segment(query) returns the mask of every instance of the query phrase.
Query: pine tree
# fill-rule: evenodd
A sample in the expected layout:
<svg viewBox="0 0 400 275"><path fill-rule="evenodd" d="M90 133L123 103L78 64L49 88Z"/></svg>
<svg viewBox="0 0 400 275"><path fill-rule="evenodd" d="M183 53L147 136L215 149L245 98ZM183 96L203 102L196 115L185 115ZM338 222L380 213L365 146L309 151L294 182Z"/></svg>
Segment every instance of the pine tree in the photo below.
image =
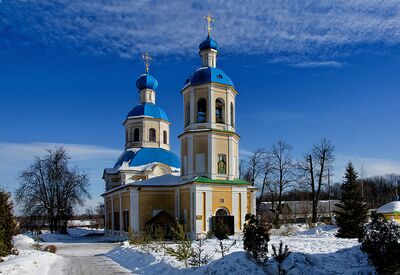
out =
<svg viewBox="0 0 400 275"><path fill-rule="evenodd" d="M253 215L247 214L245 220L246 218L246 223L244 224L243 233L243 240L244 250L251 256L259 263L265 263L268 259L267 255L268 251L268 243L270 239L269 230L270 228L260 223L260 222L253 213Z"/></svg>
<svg viewBox="0 0 400 275"><path fill-rule="evenodd" d="M12 242L12 238L16 230L16 226L13 218L12 209L12 203L10 200L10 194L1 189L0 190L0 257L5 256L11 253L13 247Z"/></svg>
<svg viewBox="0 0 400 275"><path fill-rule="evenodd" d="M342 238L362 238L363 234L363 225L367 220L367 207L362 198L357 185L357 173L353 166L351 162L349 162L346 168L345 176L345 180L341 188L341 199L340 203L335 205L340 209L335 211L336 217L336 222L339 228L336 236Z"/></svg>

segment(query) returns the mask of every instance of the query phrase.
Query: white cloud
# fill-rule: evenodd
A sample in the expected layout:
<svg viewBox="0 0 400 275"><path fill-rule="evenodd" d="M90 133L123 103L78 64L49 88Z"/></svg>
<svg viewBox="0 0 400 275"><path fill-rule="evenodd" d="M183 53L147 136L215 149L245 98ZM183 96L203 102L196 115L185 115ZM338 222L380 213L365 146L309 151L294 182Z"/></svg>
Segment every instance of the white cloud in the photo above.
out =
<svg viewBox="0 0 400 275"><path fill-rule="evenodd" d="M298 67L304 68L311 67L309 68L320 67L330 67L339 68L344 66L344 64L336 61L305 61L301 62L293 64L293 66Z"/></svg>
<svg viewBox="0 0 400 275"><path fill-rule="evenodd" d="M319 65L327 66L336 64L328 58L340 56L358 45L373 44L397 45L400 41L400 2L396 0L372 0L368 1L350 0L257 1L259 0L233 1L226 0L218 1L149 1L145 0L137 1L112 0L108 1L93 0L89 1L53 0L17 0L4 2L0 14L0 30L3 34L2 42L15 43L13 39L18 38L23 44L27 41L43 43L47 45L74 48L90 54L114 54L127 58L138 57L138 53L146 50L158 56L172 55L176 56L189 54L195 57L197 45L205 35L205 23L202 17L210 12L216 19L213 34L220 44L222 51L262 54L271 54L271 58L281 55L295 55L304 60L320 60L314 57L322 57Z"/></svg>
<svg viewBox="0 0 400 275"><path fill-rule="evenodd" d="M18 175L33 162L35 156L41 156L45 155L47 149L53 149L61 146L65 148L71 158L71 163L78 166L79 169L88 173L90 180L90 191L93 199L87 201L84 207L77 209L81 211L89 206L94 206L103 199L99 196L104 190L104 183L101 178L102 174L104 168L112 166L122 151L105 147L82 144L45 143L8 143L0 142L0 185L4 187L10 192L14 192L18 185Z"/></svg>
<svg viewBox="0 0 400 275"><path fill-rule="evenodd" d="M345 172L345 168L349 161L351 161L358 172L359 177L380 176L393 173L394 174L400 174L400 160L395 160L379 158L354 156L349 155L341 153L335 154L335 161L334 161L332 174L334 182L342 182ZM239 152L241 159L245 160L252 155L251 151L242 148Z"/></svg>
<svg viewBox="0 0 400 275"><path fill-rule="evenodd" d="M352 162L358 172L359 176L364 177L372 176L389 174L391 173L400 174L400 160L394 160L378 158L368 157L351 156L344 154L337 154L334 168L335 174L335 180L342 181L347 163L350 161Z"/></svg>

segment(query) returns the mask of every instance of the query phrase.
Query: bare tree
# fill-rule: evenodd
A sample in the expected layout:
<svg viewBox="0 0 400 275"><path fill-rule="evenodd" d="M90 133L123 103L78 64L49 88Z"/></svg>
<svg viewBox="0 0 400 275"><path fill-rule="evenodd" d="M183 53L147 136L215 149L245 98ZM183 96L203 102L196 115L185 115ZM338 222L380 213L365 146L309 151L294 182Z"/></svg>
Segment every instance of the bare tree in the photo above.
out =
<svg viewBox="0 0 400 275"><path fill-rule="evenodd" d="M249 182L251 181L251 174L247 161L241 159L239 163L239 178L245 180Z"/></svg>
<svg viewBox="0 0 400 275"><path fill-rule="evenodd" d="M20 185L16 192L16 199L21 208L22 212L24 216L31 216L46 217L51 232L60 230L61 232L66 233L67 223L73 213L73 208L77 205L83 205L85 198L90 198L88 190L89 185L88 176L83 173L79 173L76 168L69 168L69 161L70 159L64 148L61 147L54 150L48 150L48 154L42 158L36 157L32 165L20 175Z"/></svg>
<svg viewBox="0 0 400 275"><path fill-rule="evenodd" d="M279 216L281 212L281 207L282 197L285 190L291 186L294 180L294 167L292 157L290 154L291 146L283 141L279 141L272 146L271 154L272 164L272 184L275 186L275 190L277 199L277 205L275 215L275 222L279 221Z"/></svg>
<svg viewBox="0 0 400 275"><path fill-rule="evenodd" d="M308 185L311 192L312 208L312 223L316 223L318 216L318 204L322 186L324 178L326 178L328 169L330 169L332 164L334 160L334 147L328 139L323 138L318 144L314 145L310 154L305 154L304 158L298 162L298 166L300 170L304 180Z"/></svg>
<svg viewBox="0 0 400 275"><path fill-rule="evenodd" d="M251 180L252 185L254 185L260 174L263 170L263 161L265 157L266 153L265 149L260 148L256 150L255 150L249 159L248 166L249 175Z"/></svg>
<svg viewBox="0 0 400 275"><path fill-rule="evenodd" d="M264 173L262 184L260 195L260 196L257 203L257 210L258 210L260 206L264 196L265 190L269 188L271 184L269 179L270 175L271 174L273 169L272 165L272 161L270 156L269 154L265 154L265 156L264 156L261 168L263 175Z"/></svg>

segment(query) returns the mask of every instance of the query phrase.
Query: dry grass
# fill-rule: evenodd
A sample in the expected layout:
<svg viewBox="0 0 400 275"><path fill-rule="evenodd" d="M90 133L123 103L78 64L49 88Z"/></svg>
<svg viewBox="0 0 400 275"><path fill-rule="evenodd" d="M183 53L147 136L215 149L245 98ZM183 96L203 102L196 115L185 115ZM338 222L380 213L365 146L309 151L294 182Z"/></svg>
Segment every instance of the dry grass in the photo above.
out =
<svg viewBox="0 0 400 275"><path fill-rule="evenodd" d="M57 249L58 248L54 245L48 245L44 247L43 250L51 253L56 253Z"/></svg>

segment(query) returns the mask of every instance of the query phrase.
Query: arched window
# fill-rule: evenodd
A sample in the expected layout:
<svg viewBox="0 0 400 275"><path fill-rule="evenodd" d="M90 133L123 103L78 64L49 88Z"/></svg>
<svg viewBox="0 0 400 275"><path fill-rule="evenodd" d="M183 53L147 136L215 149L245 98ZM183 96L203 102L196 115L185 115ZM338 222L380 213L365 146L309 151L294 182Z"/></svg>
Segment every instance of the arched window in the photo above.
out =
<svg viewBox="0 0 400 275"><path fill-rule="evenodd" d="M137 128L135 128L133 132L133 142L138 142L139 140L139 129Z"/></svg>
<svg viewBox="0 0 400 275"><path fill-rule="evenodd" d="M197 122L202 123L202 122L206 122L207 118L207 103L206 99L202 98L200 98L197 103Z"/></svg>
<svg viewBox="0 0 400 275"><path fill-rule="evenodd" d="M216 101L215 111L216 117L216 123L225 123L224 112L225 114L225 105L223 99L219 98Z"/></svg>
<svg viewBox="0 0 400 275"><path fill-rule="evenodd" d="M163 133L163 142L164 144L168 144L168 140L167 131L164 130Z"/></svg>
<svg viewBox="0 0 400 275"><path fill-rule="evenodd" d="M156 130L154 128L150 128L149 131L149 141L152 142L156 142Z"/></svg>
<svg viewBox="0 0 400 275"><path fill-rule="evenodd" d="M235 126L234 117L234 107L232 102L231 101L230 108L230 112L231 126L234 127L235 127L234 124Z"/></svg>
<svg viewBox="0 0 400 275"><path fill-rule="evenodd" d="M216 216L228 216L228 211L225 209L221 208L216 211Z"/></svg>

